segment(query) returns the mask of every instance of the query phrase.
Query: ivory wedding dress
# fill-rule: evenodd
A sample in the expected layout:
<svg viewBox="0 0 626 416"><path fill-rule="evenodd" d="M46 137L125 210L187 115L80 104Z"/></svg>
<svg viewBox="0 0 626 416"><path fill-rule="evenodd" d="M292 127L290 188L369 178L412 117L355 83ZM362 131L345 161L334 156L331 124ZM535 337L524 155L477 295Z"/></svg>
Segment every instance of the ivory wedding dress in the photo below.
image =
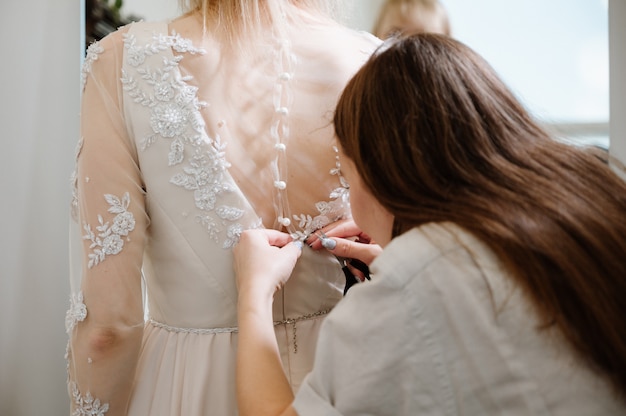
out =
<svg viewBox="0 0 626 416"><path fill-rule="evenodd" d="M242 230L259 227L282 229L298 239L350 213L332 129L333 110L342 88L379 43L376 38L312 16L301 16L305 24L291 24L283 35L261 39L249 50L239 52L223 46L209 33L202 38L202 23L193 14L170 22L129 24L89 47L84 66L81 124L72 205L72 294L65 322L68 333L68 385L74 415L128 414L133 415L235 415L235 356L237 344L237 294L230 253ZM343 274L333 257L306 247L291 279L275 299L275 326L286 373L295 391L312 365L316 337L323 318L342 296Z"/></svg>

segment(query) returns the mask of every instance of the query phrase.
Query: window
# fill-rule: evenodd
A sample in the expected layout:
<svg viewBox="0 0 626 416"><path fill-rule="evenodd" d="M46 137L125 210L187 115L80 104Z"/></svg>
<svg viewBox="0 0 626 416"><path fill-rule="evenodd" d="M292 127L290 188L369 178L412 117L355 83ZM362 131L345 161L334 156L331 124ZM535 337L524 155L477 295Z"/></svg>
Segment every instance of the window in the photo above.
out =
<svg viewBox="0 0 626 416"><path fill-rule="evenodd" d="M486 59L532 113L560 136L578 143L593 144L608 148L609 142L609 74L608 29L608 0L581 0L574 2L570 0L473 0L441 0L448 10L454 37L470 46Z"/></svg>

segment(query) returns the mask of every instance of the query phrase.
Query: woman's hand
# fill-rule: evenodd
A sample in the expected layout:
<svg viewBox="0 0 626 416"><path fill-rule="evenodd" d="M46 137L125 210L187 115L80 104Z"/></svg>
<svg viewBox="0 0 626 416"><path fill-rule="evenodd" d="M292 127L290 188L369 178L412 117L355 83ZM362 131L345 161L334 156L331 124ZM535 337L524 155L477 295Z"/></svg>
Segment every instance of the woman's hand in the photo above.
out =
<svg viewBox="0 0 626 416"><path fill-rule="evenodd" d="M240 415L264 415L275 414L294 415L296 411L290 406L294 398L292 390L284 372L273 323L272 308L273 296L288 280L301 253L302 243L292 241L290 235L275 230L265 229L245 230L233 250L237 285L239 290L238 305L238 318L239 336L237 352L237 396Z"/></svg>
<svg viewBox="0 0 626 416"><path fill-rule="evenodd" d="M302 246L300 242L294 242L289 234L269 229L255 229L242 232L239 242L233 249L234 257L234 266L236 274L236 280L240 296L244 293L257 295L271 299L276 291L282 288L290 276L301 253Z"/></svg>
<svg viewBox="0 0 626 416"><path fill-rule="evenodd" d="M325 248L335 255L341 257L352 259L357 259L368 265L382 252L382 248L377 244L366 234L362 232L355 222L351 219L344 219L331 224L325 227L309 238L306 242L315 250ZM329 240L334 241L334 248L332 243L323 246L320 237L325 235Z"/></svg>

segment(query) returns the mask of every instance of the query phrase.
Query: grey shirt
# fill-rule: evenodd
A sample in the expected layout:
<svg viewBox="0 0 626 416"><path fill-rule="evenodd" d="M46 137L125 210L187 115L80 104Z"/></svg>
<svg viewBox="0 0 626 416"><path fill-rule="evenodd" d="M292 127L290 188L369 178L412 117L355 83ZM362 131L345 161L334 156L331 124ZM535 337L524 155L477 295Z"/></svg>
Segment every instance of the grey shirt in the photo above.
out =
<svg viewBox="0 0 626 416"><path fill-rule="evenodd" d="M626 407L611 393L607 382L584 365L556 332L538 329L539 321L530 304L503 269L492 251L473 236L453 224L429 224L409 231L393 240L371 266L372 280L352 288L323 324L316 352L314 369L304 380L293 405L300 415L606 415L626 414Z"/></svg>

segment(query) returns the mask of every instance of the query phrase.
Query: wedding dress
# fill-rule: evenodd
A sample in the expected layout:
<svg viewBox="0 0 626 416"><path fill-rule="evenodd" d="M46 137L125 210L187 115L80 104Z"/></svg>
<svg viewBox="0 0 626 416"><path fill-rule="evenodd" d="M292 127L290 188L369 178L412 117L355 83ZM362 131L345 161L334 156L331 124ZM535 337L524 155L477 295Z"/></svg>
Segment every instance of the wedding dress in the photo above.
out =
<svg viewBox="0 0 626 416"><path fill-rule="evenodd" d="M319 18L304 16L305 24L290 24L284 34L263 39L247 51L227 48L209 33L202 37L202 24L193 14L170 22L129 24L89 47L84 63L81 126L73 184L71 246L72 260L72 294L65 325L68 333L68 387L75 415L235 415L235 356L237 344L237 292L230 253L242 230L261 227L280 229L303 241L314 230L349 214L347 188L342 177L332 127L333 109L344 85L380 43L376 38ZM275 327L286 374L295 391L312 364L316 339L322 319L341 298L344 278L336 259L326 253L312 251L306 246L293 275L274 302Z"/></svg>

